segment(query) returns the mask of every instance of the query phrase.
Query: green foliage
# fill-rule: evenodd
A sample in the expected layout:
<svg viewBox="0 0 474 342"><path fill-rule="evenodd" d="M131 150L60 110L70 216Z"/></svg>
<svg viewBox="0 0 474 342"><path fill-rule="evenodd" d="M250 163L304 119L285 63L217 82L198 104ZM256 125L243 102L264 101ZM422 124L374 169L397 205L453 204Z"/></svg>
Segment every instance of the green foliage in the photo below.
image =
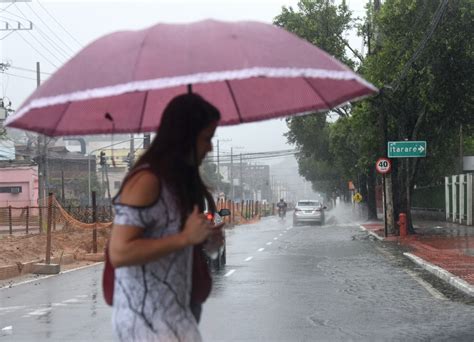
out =
<svg viewBox="0 0 474 342"><path fill-rule="evenodd" d="M298 4L298 9L283 8L281 14L275 18L274 23L287 29L315 44L352 67L357 66L358 72L381 89L381 94L351 107L347 116L341 116L335 123L329 123L324 115L317 114L288 119L288 141L296 145L302 152L298 157L300 173L322 192L332 189L339 184L345 186L345 181L373 171L374 161L384 153L383 131L380 119L383 113L387 120L387 140L426 140L428 144L428 156L412 162L412 173L411 185L424 186L438 182L443 177L457 172L459 161L459 126L464 126L464 155L474 154L474 136L471 128L474 121L474 62L472 19L474 11L471 0L451 0L443 10L442 1L416 0L385 0L377 13L368 1L366 19L360 23L353 19L344 2L339 7L323 0L301 0ZM368 47L368 53L359 64L352 62L346 53L346 42L341 38L350 27L356 27ZM395 197L401 198L404 190L403 177L397 177L399 162L395 160ZM442 14L437 21L437 14Z"/></svg>

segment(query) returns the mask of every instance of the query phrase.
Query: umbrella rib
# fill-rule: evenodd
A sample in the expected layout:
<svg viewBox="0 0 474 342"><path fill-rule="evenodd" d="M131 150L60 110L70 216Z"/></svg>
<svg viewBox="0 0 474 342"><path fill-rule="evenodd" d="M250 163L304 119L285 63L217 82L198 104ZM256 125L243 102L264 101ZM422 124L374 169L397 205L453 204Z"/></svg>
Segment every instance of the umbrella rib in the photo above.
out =
<svg viewBox="0 0 474 342"><path fill-rule="evenodd" d="M332 107L315 87L309 81L305 76L304 78L303 78L306 82L313 90L323 101L327 107L328 110L331 110L332 108Z"/></svg>
<svg viewBox="0 0 474 342"><path fill-rule="evenodd" d="M148 98L149 91L148 90L145 94L145 97L143 103L141 114L139 126L139 131L140 129L141 131L144 118L146 106Z"/></svg>
<svg viewBox="0 0 474 342"><path fill-rule="evenodd" d="M230 93L239 118L239 122L242 123L244 122L238 105L236 100L235 95L232 89L229 81L227 80L225 81Z"/></svg>
<svg viewBox="0 0 474 342"><path fill-rule="evenodd" d="M60 115L58 120L57 121L55 127L54 125L54 130L52 132L54 135L59 125L64 117L64 115L71 104L71 102L68 102L64 109Z"/></svg>

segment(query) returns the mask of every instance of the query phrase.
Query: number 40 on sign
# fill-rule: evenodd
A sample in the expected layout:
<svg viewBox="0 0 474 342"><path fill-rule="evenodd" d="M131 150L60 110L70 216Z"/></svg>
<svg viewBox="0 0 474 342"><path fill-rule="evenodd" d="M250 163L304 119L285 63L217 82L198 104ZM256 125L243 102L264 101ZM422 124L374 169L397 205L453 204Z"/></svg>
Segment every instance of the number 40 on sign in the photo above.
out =
<svg viewBox="0 0 474 342"><path fill-rule="evenodd" d="M391 163L390 159L386 158L379 158L376 163L376 171L381 174L386 174L390 172L391 170Z"/></svg>

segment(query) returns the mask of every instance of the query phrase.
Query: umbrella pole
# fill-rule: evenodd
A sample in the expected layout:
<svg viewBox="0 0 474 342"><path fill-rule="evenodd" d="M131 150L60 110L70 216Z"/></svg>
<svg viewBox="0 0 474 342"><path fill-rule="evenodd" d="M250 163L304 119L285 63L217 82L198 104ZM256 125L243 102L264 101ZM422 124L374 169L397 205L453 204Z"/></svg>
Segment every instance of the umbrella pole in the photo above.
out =
<svg viewBox="0 0 474 342"><path fill-rule="evenodd" d="M188 84L187 87L188 94L191 94L192 92L192 84Z"/></svg>

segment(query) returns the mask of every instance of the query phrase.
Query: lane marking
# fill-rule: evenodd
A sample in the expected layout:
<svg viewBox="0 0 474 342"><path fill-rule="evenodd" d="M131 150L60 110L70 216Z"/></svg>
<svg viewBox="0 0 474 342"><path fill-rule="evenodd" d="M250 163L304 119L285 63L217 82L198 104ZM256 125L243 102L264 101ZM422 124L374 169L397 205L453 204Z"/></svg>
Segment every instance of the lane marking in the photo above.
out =
<svg viewBox="0 0 474 342"><path fill-rule="evenodd" d="M68 299L61 302L63 303L67 303L65 304L73 303L77 303L82 302L78 299L74 298L70 299Z"/></svg>
<svg viewBox="0 0 474 342"><path fill-rule="evenodd" d="M409 275L417 282L429 293L435 298L441 300L447 300L447 298L430 284L421 278L415 273L409 270L405 270L405 272Z"/></svg>
<svg viewBox="0 0 474 342"><path fill-rule="evenodd" d="M253 256L251 256L245 259L246 262L252 260L253 258Z"/></svg>
<svg viewBox="0 0 474 342"><path fill-rule="evenodd" d="M1 329L1 332L0 336L11 335L13 331L13 326L5 326L5 327Z"/></svg>
<svg viewBox="0 0 474 342"><path fill-rule="evenodd" d="M274 240L278 240L278 237L274 237Z"/></svg>
<svg viewBox="0 0 474 342"><path fill-rule="evenodd" d="M68 270L62 271L58 274L49 275L33 279L27 280L20 282L3 286L4 287L0 287L0 291L1 290L12 288L21 285L23 285L43 280L60 275L88 268L95 266L99 264L103 264L103 262L97 262L92 264Z"/></svg>
<svg viewBox="0 0 474 342"><path fill-rule="evenodd" d="M267 242L266 245L271 245L273 243L271 242Z"/></svg>
<svg viewBox="0 0 474 342"><path fill-rule="evenodd" d="M279 234L280 238L283 234Z"/></svg>
<svg viewBox="0 0 474 342"><path fill-rule="evenodd" d="M35 310L30 312L23 316L23 317L38 316L42 316L50 312L53 309L50 307L46 308L44 308Z"/></svg>
<svg viewBox="0 0 474 342"><path fill-rule="evenodd" d="M232 274L237 270L233 269L231 270L224 275L226 277L228 277L232 275Z"/></svg>
<svg viewBox="0 0 474 342"><path fill-rule="evenodd" d="M264 248L260 248L259 247L258 252L260 252L264 251Z"/></svg>

